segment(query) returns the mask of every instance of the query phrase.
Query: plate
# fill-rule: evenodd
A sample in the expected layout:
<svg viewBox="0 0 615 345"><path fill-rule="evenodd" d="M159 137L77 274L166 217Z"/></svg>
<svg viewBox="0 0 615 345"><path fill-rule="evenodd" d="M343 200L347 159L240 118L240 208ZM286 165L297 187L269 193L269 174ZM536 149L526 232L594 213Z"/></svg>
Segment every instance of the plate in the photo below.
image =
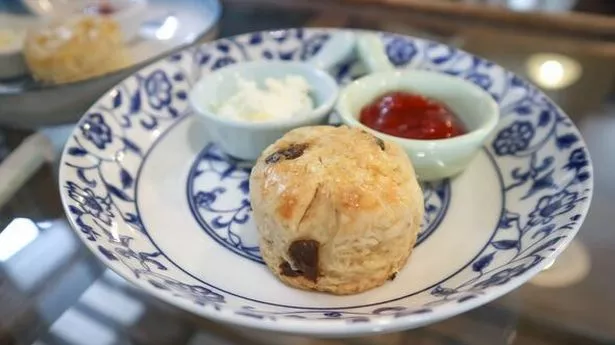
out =
<svg viewBox="0 0 615 345"><path fill-rule="evenodd" d="M394 279L383 286L358 295L338 296L296 290L281 284L267 269L260 258L248 195L249 165L228 158L204 136L202 127L187 104L187 92L201 75L236 62L261 59L305 60L319 50L333 31L322 29L291 29L253 33L224 39L179 52L142 69L110 90L88 110L76 127L63 152L59 180L64 207L71 224L88 247L110 268L152 295L204 317L253 328L321 336L349 336L414 328L441 320L482 305L520 286L553 260L573 240L587 212L592 194L593 178L591 161L579 132L562 110L534 86L498 65L449 46L422 39L379 32L391 62L400 67L436 70L469 80L490 92L500 105L502 116L497 130L467 170L454 179L424 185L426 211L422 231L409 264ZM340 64L332 73L342 85L363 74L363 67L354 59Z"/></svg>
<svg viewBox="0 0 615 345"><path fill-rule="evenodd" d="M0 80L0 124L13 127L34 128L75 121L107 90L142 67L166 54L185 47L199 40L211 39L215 34L215 25L220 17L221 9L219 1L179 0L175 1L161 0L138 1L132 0L121 0L130 3L134 3L145 8L139 16L143 20L141 25L137 27L130 20L121 22L125 34L129 34L134 37L127 44L127 49L133 61L129 67L96 77L81 81L57 85L43 85L35 81L29 76ZM10 23L11 27L27 28L36 24L41 20L37 17L18 13L17 9L0 7L0 28L3 22ZM72 1L59 0L49 1L30 1L25 1L31 10L45 18Z"/></svg>

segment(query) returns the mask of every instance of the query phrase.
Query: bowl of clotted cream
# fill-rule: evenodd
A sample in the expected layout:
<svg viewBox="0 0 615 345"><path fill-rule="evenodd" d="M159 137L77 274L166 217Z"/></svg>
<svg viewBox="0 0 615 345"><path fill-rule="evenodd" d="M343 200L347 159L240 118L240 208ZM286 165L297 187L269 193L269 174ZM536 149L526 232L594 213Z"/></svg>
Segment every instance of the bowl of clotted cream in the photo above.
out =
<svg viewBox="0 0 615 345"><path fill-rule="evenodd" d="M337 83L329 74L308 63L279 61L254 61L227 66L204 76L198 81L190 92L189 99L191 105L198 115L211 138L224 151L230 156L244 160L256 160L263 150L290 130L304 126L324 124L337 99L338 89Z"/></svg>

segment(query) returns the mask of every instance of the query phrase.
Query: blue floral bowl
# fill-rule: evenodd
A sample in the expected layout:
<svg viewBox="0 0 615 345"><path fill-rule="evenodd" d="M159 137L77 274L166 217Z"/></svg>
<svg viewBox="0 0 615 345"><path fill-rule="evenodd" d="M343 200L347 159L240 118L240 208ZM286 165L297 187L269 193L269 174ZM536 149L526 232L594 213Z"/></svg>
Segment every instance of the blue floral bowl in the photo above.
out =
<svg viewBox="0 0 615 345"><path fill-rule="evenodd" d="M384 46L387 58L398 67L438 71L470 82L487 91L499 106L501 116L496 128L461 175L455 178L423 183L425 213L417 244L409 263L398 273L395 279L374 290L351 296L334 296L295 290L279 282L262 263L249 197L249 168L224 154L222 148L201 132L202 119L189 104L188 93L202 75L239 62L270 60L308 61L336 34L349 31L317 29L292 29L251 33L204 44L156 61L115 86L85 113L67 143L61 160L59 180L62 200L68 220L86 246L114 271L146 292L197 315L232 324L287 333L347 337L419 327L476 308L520 286L541 271L568 246L580 228L590 204L593 185L592 162L580 134L566 114L537 88L494 63L439 43L401 35L375 33ZM365 75L365 67L356 59L349 59L329 71L341 86Z"/></svg>

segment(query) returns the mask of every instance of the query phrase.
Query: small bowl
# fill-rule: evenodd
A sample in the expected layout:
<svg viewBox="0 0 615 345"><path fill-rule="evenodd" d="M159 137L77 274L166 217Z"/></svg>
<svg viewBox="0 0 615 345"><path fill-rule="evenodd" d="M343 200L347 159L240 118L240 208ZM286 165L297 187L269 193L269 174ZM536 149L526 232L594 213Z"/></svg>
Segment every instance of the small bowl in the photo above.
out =
<svg viewBox="0 0 615 345"><path fill-rule="evenodd" d="M477 153L497 125L499 118L499 108L489 93L477 86L460 78L433 71L415 70L409 69L374 73L359 79L346 86L341 92L336 107L338 113L346 125L361 128L383 139L397 143L403 147L412 161L419 179L425 181L436 180L451 177L463 171ZM360 110L379 96L390 91L405 91L419 94L440 101L449 107L461 120L468 130L466 134L452 138L433 140L418 140L396 137L379 132L364 125L358 120Z"/></svg>
<svg viewBox="0 0 615 345"><path fill-rule="evenodd" d="M212 140L216 143L229 155L239 159L253 161L257 159L265 148L280 138L288 131L298 127L322 124L326 123L328 114L335 104L338 93L338 86L334 79L325 72L307 63L278 61L255 61L231 65L204 76L199 80L190 92L189 99L192 108L197 112ZM216 114L213 109L222 102L234 95L237 90L237 77L253 81L262 86L266 78L282 78L288 75L295 75L302 76L311 87L310 94L316 107L308 114L299 117L261 122L254 122L225 118Z"/></svg>

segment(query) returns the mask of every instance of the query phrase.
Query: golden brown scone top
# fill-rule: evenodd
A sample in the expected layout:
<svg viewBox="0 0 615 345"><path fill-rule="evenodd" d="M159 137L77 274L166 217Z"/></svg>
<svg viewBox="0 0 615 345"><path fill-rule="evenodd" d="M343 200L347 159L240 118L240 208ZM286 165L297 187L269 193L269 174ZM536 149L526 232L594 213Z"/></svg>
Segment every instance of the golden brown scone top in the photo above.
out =
<svg viewBox="0 0 615 345"><path fill-rule="evenodd" d="M252 192L254 202L263 202L275 209L278 221L284 222L283 226L291 231L301 232L301 224L309 224L311 214L322 214L323 206L336 214L337 222L352 222L358 218L368 218L372 210L376 215L384 208L408 204L406 199L416 197L405 188L409 179L415 179L415 174L407 156L400 147L393 143L383 141L362 130L347 127L316 126L294 129L264 151L253 170L251 181L263 181L250 188L261 188ZM355 227L331 226L339 232ZM326 242L328 238L318 239ZM327 234L329 238L335 234Z"/></svg>

